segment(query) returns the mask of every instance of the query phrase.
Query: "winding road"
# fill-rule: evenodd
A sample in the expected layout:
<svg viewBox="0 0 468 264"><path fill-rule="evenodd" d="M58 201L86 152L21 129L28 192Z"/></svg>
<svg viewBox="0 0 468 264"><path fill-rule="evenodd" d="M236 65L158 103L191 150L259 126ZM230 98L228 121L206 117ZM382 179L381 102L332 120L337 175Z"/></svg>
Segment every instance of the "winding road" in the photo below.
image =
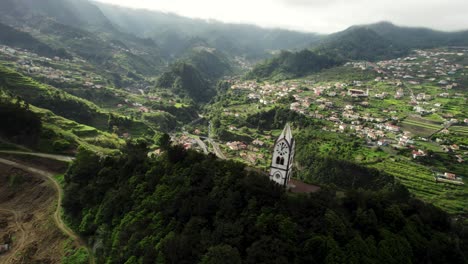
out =
<svg viewBox="0 0 468 264"><path fill-rule="evenodd" d="M27 165L22 164L1 158L0 159L0 163L2 163L14 167L19 168L43 177L47 180L53 183L55 189L57 194L57 207L54 213L54 221L59 229L68 236L73 239L78 247L83 247L87 250L89 257L89 263L94 264L95 263L94 256L92 253L91 249L87 247L86 243L65 224L62 219L60 212L62 205L63 190L60 185L55 179L53 173L31 167ZM14 213L17 224L19 219L17 214L13 211L5 209L0 209L0 210L7 211ZM52 155L59 158L64 156ZM39 154L40 155L44 155L37 152L35 155ZM20 248L14 250L17 252ZM4 153L4 151L0 151ZM13 154L12 152L9 153ZM23 232L24 235L24 229ZM14 256L14 254L11 255Z"/></svg>
<svg viewBox="0 0 468 264"><path fill-rule="evenodd" d="M45 158L61 161L70 162L74 160L76 158L68 156L51 154L41 153L30 152L16 151L4 150L0 150L0 153L8 154L23 155L27 155Z"/></svg>

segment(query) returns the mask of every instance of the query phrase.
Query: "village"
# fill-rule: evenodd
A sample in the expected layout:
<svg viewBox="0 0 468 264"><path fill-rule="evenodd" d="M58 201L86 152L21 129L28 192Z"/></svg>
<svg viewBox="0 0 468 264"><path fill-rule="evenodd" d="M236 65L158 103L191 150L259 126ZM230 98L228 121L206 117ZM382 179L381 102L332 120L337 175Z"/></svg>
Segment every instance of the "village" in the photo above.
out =
<svg viewBox="0 0 468 264"><path fill-rule="evenodd" d="M57 88L61 88L72 94L76 93L77 97L83 94L89 95L89 99L100 106L104 108L115 110L123 114L132 115L138 115L162 112L153 109L148 105L152 102L158 102L177 107L181 105L175 98L174 95L167 92L160 94L149 92L151 87L147 81L132 82L122 89L118 89L111 87L103 73L94 70L90 70L93 66L83 59L75 56L71 59L62 58L58 57L48 58L26 50L0 45L0 60L7 64L11 64L19 72L43 83L49 84ZM107 98L101 100L99 94ZM108 102L114 102L109 105Z"/></svg>
<svg viewBox="0 0 468 264"><path fill-rule="evenodd" d="M373 63L367 62L350 62L344 66L360 71L366 71L374 73L375 78L364 80L357 79L344 82L318 82L310 78L283 81L278 83L237 80L232 80L231 92L246 99L247 105L243 107L236 105L224 109L222 114L228 119L240 119L251 113L251 109L268 109L281 104L286 100L293 100L288 106L290 110L317 119L325 121L327 125L321 128L326 131L341 133L364 139L368 147L378 147L384 149L409 150L407 157L415 160L425 157L433 151L442 151L450 154L453 158L453 162L465 163L468 155L468 147L462 143L446 141L444 135L461 133L467 135L468 116L466 110L466 95L456 80L468 73L468 68L452 61L468 55L468 50L432 50L428 51L416 50L410 57ZM223 143L223 149L233 157L239 157L247 163L255 164L266 155L258 149L267 149L272 143L267 137L256 137L252 142L240 141L228 141ZM242 129L230 124L227 129L235 133Z"/></svg>
<svg viewBox="0 0 468 264"><path fill-rule="evenodd" d="M467 67L454 61L468 56L468 50L415 50L410 56L393 60L374 62L348 62L343 67L373 73L375 78L328 82L305 78L274 83L270 82L245 81L237 78L231 79L231 92L242 95L250 106L255 106L255 110L272 108L286 100L293 99L287 108L300 114L325 121L327 125L321 128L326 131L341 133L365 139L369 147L375 146L383 148L411 149L409 156L415 159L427 156L430 151L438 150L453 154L453 162L464 163L467 158L467 147L461 144L449 143L442 137L437 136L458 132L466 133L468 121L466 110L466 95L456 80L468 73ZM26 75L57 87L102 90L113 94L115 103L106 107L126 113L155 114L160 112L149 107L150 102L159 102L178 107L182 104L172 96L148 93L149 86L145 83L133 85L122 90L109 88L104 77L92 71L81 71L89 66L86 61L77 57L70 59L42 57L32 52L0 45L0 59L14 65L16 69ZM218 142L222 150L230 156L254 165L263 163L272 144L270 135L263 135L255 138L251 142L239 140ZM196 137L202 133L196 128L192 133L195 137L181 136L176 141L188 148L206 149ZM228 118L241 118L250 112L245 109L228 107L222 110L222 114ZM231 133L238 133L240 128L230 124L227 128ZM123 133L121 137L130 137L129 133Z"/></svg>

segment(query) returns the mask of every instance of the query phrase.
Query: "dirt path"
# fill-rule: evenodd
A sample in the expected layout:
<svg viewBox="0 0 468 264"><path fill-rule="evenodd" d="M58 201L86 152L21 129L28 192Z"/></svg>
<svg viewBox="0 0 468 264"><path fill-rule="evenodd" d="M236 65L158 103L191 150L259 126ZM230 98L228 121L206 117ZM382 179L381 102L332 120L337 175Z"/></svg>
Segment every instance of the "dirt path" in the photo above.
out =
<svg viewBox="0 0 468 264"><path fill-rule="evenodd" d="M95 263L94 257L91 250L89 249L84 241L69 228L66 225L62 220L60 212L62 205L63 190L60 185L55 179L53 173L48 172L22 164L8 160L0 158L0 163L2 163L14 167L19 168L24 170L38 175L44 177L51 182L52 182L57 193L57 206L54 215L54 221L59 229L68 236L73 239L78 247L83 247L87 250L91 264ZM17 216L15 213L15 220Z"/></svg>
<svg viewBox="0 0 468 264"><path fill-rule="evenodd" d="M6 259L6 263L10 263L14 258L18 252L24 248L25 244L26 237L25 235L26 233L20 220L20 215L17 211L8 209L1 209L0 207L0 212L11 214L14 216L15 225L16 225L21 233L21 237L14 243L17 244L17 245L13 251L8 254L10 254L8 258Z"/></svg>
<svg viewBox="0 0 468 264"><path fill-rule="evenodd" d="M68 156L51 154L41 153L30 152L16 151L4 150L0 150L0 153L11 154L27 155L41 157L55 160L69 162L73 161L76 158Z"/></svg>

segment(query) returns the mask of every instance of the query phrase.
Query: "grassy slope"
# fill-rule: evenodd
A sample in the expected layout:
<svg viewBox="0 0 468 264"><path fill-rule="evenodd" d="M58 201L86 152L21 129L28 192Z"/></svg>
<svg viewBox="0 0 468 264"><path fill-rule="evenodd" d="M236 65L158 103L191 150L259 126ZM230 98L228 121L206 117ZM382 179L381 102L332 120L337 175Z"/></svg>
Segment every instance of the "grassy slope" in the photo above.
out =
<svg viewBox="0 0 468 264"><path fill-rule="evenodd" d="M59 89L37 82L32 79L21 74L4 66L0 65L0 86L14 96L19 96L27 102L33 105L50 110L57 115L100 130L106 131L108 128L109 113L101 109L91 102L69 94ZM135 136L140 136L146 133L148 128L143 122L132 120L128 131Z"/></svg>

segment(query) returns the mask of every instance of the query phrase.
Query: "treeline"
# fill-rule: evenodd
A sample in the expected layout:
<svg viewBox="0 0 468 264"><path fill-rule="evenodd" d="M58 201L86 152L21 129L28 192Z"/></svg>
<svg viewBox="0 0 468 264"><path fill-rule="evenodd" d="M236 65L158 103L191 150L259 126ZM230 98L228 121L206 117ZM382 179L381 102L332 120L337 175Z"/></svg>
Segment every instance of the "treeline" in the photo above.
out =
<svg viewBox="0 0 468 264"><path fill-rule="evenodd" d="M301 50L303 51L295 52L283 51L277 56L255 66L246 76L247 79L271 79L278 80L294 78L303 76L317 72L323 69L331 68L339 65L341 61L327 55L320 55L309 50Z"/></svg>
<svg viewBox="0 0 468 264"><path fill-rule="evenodd" d="M440 210L411 197L408 192L400 188L383 188L375 191L362 189L358 180L355 188L337 196L336 190L324 187L320 192L307 195L293 195L285 192L263 175L245 170L243 164L218 159L212 155L206 156L196 152L186 151L181 146L170 146L167 135L160 143L164 150L162 155L152 158L148 157L146 143L142 141L128 142L121 155L101 157L94 153L83 149L78 154L76 160L66 173L64 202L65 212L73 228L88 239L95 251L98 263L329 263L466 263L467 231L451 223L450 217Z"/></svg>

